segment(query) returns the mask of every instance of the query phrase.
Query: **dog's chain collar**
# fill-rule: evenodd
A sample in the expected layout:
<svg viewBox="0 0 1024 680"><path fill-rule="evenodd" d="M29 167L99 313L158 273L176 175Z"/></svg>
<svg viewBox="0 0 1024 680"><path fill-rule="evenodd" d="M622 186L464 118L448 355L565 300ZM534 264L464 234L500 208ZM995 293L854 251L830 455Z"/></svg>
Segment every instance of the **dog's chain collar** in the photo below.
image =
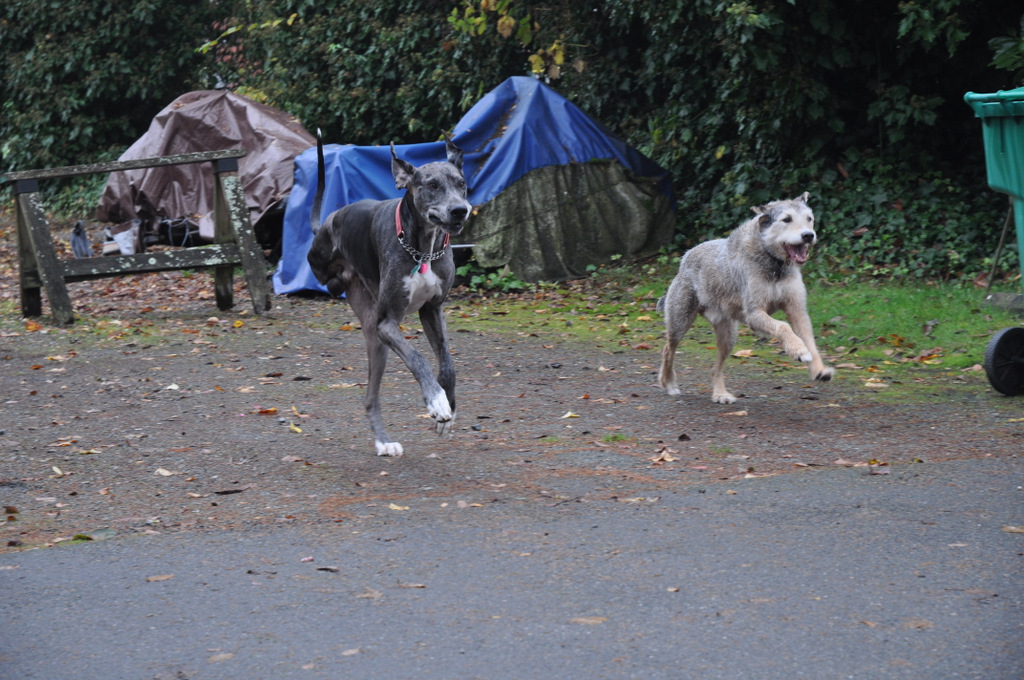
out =
<svg viewBox="0 0 1024 680"><path fill-rule="evenodd" d="M400 215L401 201L396 207L395 215L397 235L399 242L406 251L416 262L416 263L411 273L416 273L417 270L425 274L428 268L428 263L435 261L444 256L445 250L449 245L450 235L446 233L441 250L428 254L422 253L409 244L405 236L404 230L402 227Z"/></svg>
<svg viewBox="0 0 1024 680"><path fill-rule="evenodd" d="M430 254L424 254L411 246L406 239L404 232L398 233L399 242L408 253L416 260L418 265L425 262L432 262L437 260L444 256L444 249L447 245L447 243L442 248L442 250L434 252Z"/></svg>

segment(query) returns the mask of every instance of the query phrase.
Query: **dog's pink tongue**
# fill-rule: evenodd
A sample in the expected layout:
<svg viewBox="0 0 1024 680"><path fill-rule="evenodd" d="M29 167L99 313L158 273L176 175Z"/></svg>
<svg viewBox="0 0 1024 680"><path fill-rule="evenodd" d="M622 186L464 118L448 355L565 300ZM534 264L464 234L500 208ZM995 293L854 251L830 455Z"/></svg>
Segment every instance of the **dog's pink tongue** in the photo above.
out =
<svg viewBox="0 0 1024 680"><path fill-rule="evenodd" d="M798 246L793 246L786 243L785 248L790 258L798 264L802 264L807 261L809 254L809 247L805 244Z"/></svg>

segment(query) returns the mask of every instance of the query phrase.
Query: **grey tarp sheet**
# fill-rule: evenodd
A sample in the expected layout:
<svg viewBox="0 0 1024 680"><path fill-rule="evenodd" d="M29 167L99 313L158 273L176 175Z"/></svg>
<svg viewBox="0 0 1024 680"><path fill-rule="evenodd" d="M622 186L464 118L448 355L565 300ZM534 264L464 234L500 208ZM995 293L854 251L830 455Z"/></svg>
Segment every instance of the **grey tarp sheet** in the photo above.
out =
<svg viewBox="0 0 1024 680"><path fill-rule="evenodd" d="M294 157L315 144L315 139L294 116L229 91L195 91L183 95L162 110L153 120L147 132L122 154L119 160L129 160L196 152L244 148L249 153L239 160L239 176L250 211L250 220L254 225L287 197L292 188ZM197 216L201 235L207 241L213 238L213 184L211 163L201 163L111 173L97 208L97 217L100 221L121 223L139 217L130 187L132 181L160 215L170 218Z"/></svg>
<svg viewBox="0 0 1024 680"><path fill-rule="evenodd" d="M473 243L475 259L484 267L508 266L518 279L529 282L563 280L587 276L587 265L612 262L614 256L634 257L652 253L670 242L674 231L674 213L670 198L659 191L653 180L633 177L622 165L613 161L592 161L584 163L550 166L531 171L477 210L460 241Z"/></svg>

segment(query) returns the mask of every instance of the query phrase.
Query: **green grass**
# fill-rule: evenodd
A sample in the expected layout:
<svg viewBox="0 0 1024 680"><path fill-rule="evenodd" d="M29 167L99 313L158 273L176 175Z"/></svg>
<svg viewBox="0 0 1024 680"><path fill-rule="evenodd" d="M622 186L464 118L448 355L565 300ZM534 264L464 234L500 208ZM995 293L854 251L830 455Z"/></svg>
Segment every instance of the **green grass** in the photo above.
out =
<svg viewBox="0 0 1024 680"><path fill-rule="evenodd" d="M890 382L926 374L961 372L982 363L988 341L999 329L1022 324L1022 318L984 303L987 292L981 288L930 282L911 284L871 281L828 285L813 279L808 286L808 304L819 348L828 362L853 370L864 369L866 378L876 375ZM449 316L453 328L482 329L555 341L581 341L608 351L660 349L663 342L663 319L655 305L674 275L678 259L663 257L639 265L603 268L586 281L538 285L523 293L486 295L451 302ZM761 358L777 358L781 369L792 363L742 325L735 351L746 350ZM714 336L710 325L700 317L680 348L713 348Z"/></svg>
<svg viewBox="0 0 1024 680"><path fill-rule="evenodd" d="M1000 329L1021 324L1022 320L1010 313L985 304L985 289L930 282L911 284L868 282L829 284L808 275L809 307L819 348L830 363L877 374L888 381L963 371L983 362L989 338ZM535 285L519 293L475 293L449 300L447 315L453 330L482 330L514 336L532 336L548 342L584 342L605 351L658 351L663 343L663 319L655 306L675 274L678 257L664 255L636 264L603 267L582 281ZM82 318L65 332L82 341L146 344L159 344L161 335L182 329L156 320L103 317ZM343 301L322 304L305 320L308 327L324 330L355 330L355 318ZM792 363L741 325L736 351L750 351L761 360L777 361L781 371ZM681 346L681 351L714 347L714 335L707 322L699 318ZM0 300L0 332L22 332L26 329L16 300ZM201 333L219 335L222 331L197 323L191 325ZM408 329L418 326L418 319L411 317L405 324ZM45 316L37 321L49 329L52 320Z"/></svg>
<svg viewBox="0 0 1024 680"><path fill-rule="evenodd" d="M940 366L947 370L965 369L982 362L989 338L1002 328L1021 324L1021 319L1008 312L985 304L985 289L928 284L918 285L860 283L841 286L816 286L809 293L809 303L820 348L828 355L861 364Z"/></svg>
<svg viewBox="0 0 1024 680"><path fill-rule="evenodd" d="M602 436L601 441L606 444L619 443L630 441L632 438L626 435L619 433L613 433Z"/></svg>

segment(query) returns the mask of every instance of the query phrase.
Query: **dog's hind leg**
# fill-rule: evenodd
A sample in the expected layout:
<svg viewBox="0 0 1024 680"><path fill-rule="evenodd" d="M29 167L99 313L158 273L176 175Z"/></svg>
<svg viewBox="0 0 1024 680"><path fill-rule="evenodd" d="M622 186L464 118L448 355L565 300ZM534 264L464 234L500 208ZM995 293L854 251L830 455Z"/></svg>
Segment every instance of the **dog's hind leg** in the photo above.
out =
<svg viewBox="0 0 1024 680"><path fill-rule="evenodd" d="M446 324L439 306L428 304L421 308L419 315L425 333L437 359L439 368L437 378L438 383L444 391L451 410L451 418L447 421L435 419L435 431L440 435L450 433L456 417L455 386L455 370L449 347Z"/></svg>
<svg viewBox="0 0 1024 680"><path fill-rule="evenodd" d="M721 404L733 404L737 399L726 387L724 381L724 366L734 347L737 334L737 323L730 318L709 318L715 331L716 337L717 356L712 372L712 401Z"/></svg>
<svg viewBox="0 0 1024 680"><path fill-rule="evenodd" d="M698 300L690 282L675 279L671 284L663 300L666 331L666 343L662 350L662 361L659 373L659 384L670 395L679 395L680 391L676 381L676 374L674 370L674 359L677 347L694 322L699 310Z"/></svg>

